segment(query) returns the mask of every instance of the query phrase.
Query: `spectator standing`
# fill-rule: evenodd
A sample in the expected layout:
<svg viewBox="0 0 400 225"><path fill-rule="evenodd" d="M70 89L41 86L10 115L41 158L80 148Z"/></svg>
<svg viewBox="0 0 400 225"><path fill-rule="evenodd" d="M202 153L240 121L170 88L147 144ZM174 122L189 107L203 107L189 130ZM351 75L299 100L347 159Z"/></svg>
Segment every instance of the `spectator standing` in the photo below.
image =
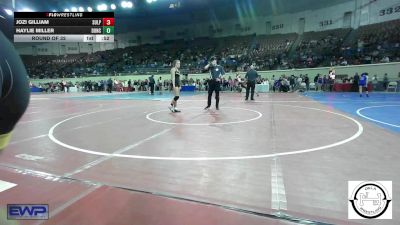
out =
<svg viewBox="0 0 400 225"><path fill-rule="evenodd" d="M308 74L306 74L304 78L304 81L306 85L306 90L309 91L309 82L310 84Z"/></svg>
<svg viewBox="0 0 400 225"><path fill-rule="evenodd" d="M289 79L291 91L294 91L295 85L295 76L293 75L291 75L290 79Z"/></svg>
<svg viewBox="0 0 400 225"><path fill-rule="evenodd" d="M107 81L107 91L108 93L112 93L112 90L113 82L111 78L110 77Z"/></svg>
<svg viewBox="0 0 400 225"><path fill-rule="evenodd" d="M383 83L384 89L386 92L389 82L389 81L387 73L384 74Z"/></svg>
<svg viewBox="0 0 400 225"><path fill-rule="evenodd" d="M319 91L323 91L323 88L322 90L323 86L323 79L321 74L318 74L317 87L317 88Z"/></svg>
<svg viewBox="0 0 400 225"><path fill-rule="evenodd" d="M318 91L318 84L317 86L318 82L319 74L317 74L314 78L314 83L316 87L316 91Z"/></svg>
<svg viewBox="0 0 400 225"><path fill-rule="evenodd" d="M155 82L154 75L151 75L149 78L149 84L150 94L153 95L154 95Z"/></svg>
<svg viewBox="0 0 400 225"><path fill-rule="evenodd" d="M131 79L129 79L128 84L128 90L131 91L132 89L132 84Z"/></svg>
<svg viewBox="0 0 400 225"><path fill-rule="evenodd" d="M357 92L358 87L359 85L359 81L360 77L359 77L358 73L355 73L354 78L353 76L353 81L352 90L353 92Z"/></svg>
<svg viewBox="0 0 400 225"><path fill-rule="evenodd" d="M158 85L159 93L162 94L163 88L163 83L161 75L158 80L158 84L156 85Z"/></svg>

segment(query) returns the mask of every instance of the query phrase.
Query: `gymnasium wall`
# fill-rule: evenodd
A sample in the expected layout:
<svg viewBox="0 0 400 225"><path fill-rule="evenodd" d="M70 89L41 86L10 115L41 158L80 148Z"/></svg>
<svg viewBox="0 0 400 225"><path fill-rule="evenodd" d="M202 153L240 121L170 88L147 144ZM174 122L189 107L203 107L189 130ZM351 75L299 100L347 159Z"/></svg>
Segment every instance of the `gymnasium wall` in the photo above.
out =
<svg viewBox="0 0 400 225"><path fill-rule="evenodd" d="M400 19L400 0L357 0L358 8L364 5L368 5L357 11L359 12L360 18L359 24L360 26L377 23L383 22L391 20ZM369 4L369 2L373 2Z"/></svg>
<svg viewBox="0 0 400 225"><path fill-rule="evenodd" d="M192 28L189 37L202 37L206 36L213 37L222 37L239 35L242 36L256 33L259 35L270 33L275 34L298 33L300 28L300 19L304 17L304 32L313 31L319 31L342 28L348 24L355 29L361 26L370 24L383 22L396 19L400 19L400 2L397 0L351 0L347 2L333 6L312 11L310 10L294 13L261 17L254 17L238 16L238 18L227 20L212 19L211 21L181 26L176 26L164 27L157 29L142 30L137 32L130 32L123 35L126 36L142 36L142 43L156 43L161 40L153 37L159 36L160 32L164 31L169 39L180 39L183 37L175 34ZM267 22L271 23L270 31L267 31ZM347 12L351 13L349 18L344 19ZM210 25L216 32L210 33ZM386 10L384 14L382 10Z"/></svg>
<svg viewBox="0 0 400 225"><path fill-rule="evenodd" d="M335 69L338 76L342 75L353 76L356 72L360 74L364 72L368 72L371 78L375 73L378 77L378 79L383 79L384 73L387 73L390 81L395 81L400 80L400 63L385 63L381 64L375 64L354 66L350 66L336 67ZM295 75L306 74L310 77L310 81L313 81L313 79L318 73L324 75L328 74L329 67L322 67L320 68L313 68L301 69L287 70L259 71L259 74L264 78L272 79L273 74L277 78L283 75ZM131 75L127 76L116 76L111 77L112 79L123 80L143 80L147 79L150 75ZM110 78L110 76L99 76L95 77L75 78L67 78L63 80L74 82L78 81L93 80L91 81L105 80ZM40 83L55 82L61 81L61 78L57 79L32 79L31 82L37 85ZM189 74L188 78L199 79L207 78L210 76L207 74ZM170 79L170 74L163 74L161 75L155 75L156 80L161 76L163 80ZM233 78L237 75L233 74L227 73L225 77L227 78L230 76ZM242 77L244 77L244 73L241 73Z"/></svg>

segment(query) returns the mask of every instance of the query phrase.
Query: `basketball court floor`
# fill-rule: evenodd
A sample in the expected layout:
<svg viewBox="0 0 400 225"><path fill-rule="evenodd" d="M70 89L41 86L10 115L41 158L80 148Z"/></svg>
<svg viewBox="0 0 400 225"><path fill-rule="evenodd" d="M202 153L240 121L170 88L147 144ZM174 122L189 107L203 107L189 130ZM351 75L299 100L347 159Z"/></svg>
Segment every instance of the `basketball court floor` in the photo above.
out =
<svg viewBox="0 0 400 225"><path fill-rule="evenodd" d="M0 153L0 224L237 224L400 224L400 202L396 200L400 194L400 94L372 93L369 98L359 96L355 93L280 93L262 94L253 101L245 102L242 93L222 93L219 112L213 107L205 112L206 93L183 94L178 102L181 113L171 113L167 107L172 96L167 93L151 96L146 93L112 94L96 93L32 95L28 110L15 129L10 145ZM354 180L393 181L393 220L348 220L348 182ZM49 204L51 219L44 221L7 221L6 204Z"/></svg>

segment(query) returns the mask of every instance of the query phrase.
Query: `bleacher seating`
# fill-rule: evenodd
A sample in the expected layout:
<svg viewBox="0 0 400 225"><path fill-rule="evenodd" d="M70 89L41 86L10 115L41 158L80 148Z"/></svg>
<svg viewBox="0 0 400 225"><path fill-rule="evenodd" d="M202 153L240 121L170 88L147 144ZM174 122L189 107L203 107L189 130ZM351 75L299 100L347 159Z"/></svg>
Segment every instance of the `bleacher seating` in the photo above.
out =
<svg viewBox="0 0 400 225"><path fill-rule="evenodd" d="M92 54L80 54L61 56L21 56L31 77L68 77L108 74L131 74L168 73L170 67L173 60L180 59L182 70L188 73L200 73L211 56L218 56L221 60L221 64L229 71L244 70L250 63L256 63L259 70L287 69L323 66L332 66L366 63L375 63L393 61L400 61L399 49L400 35L400 19L388 22L360 27L356 30L346 29L338 29L316 32L307 32L300 36L294 33L290 34L258 35L237 36L216 38L198 38L188 41L180 40L168 41L163 44L134 46L125 48L96 52ZM349 40L351 36L355 40ZM297 47L293 45L299 43Z"/></svg>

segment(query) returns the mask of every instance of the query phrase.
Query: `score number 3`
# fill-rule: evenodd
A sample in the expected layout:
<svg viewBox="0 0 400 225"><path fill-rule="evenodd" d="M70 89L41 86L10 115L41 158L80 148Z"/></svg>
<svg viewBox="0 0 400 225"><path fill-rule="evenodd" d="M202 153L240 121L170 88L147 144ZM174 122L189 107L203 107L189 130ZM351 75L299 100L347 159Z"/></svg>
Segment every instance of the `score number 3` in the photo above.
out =
<svg viewBox="0 0 400 225"><path fill-rule="evenodd" d="M114 18L103 18L103 26L114 26Z"/></svg>

